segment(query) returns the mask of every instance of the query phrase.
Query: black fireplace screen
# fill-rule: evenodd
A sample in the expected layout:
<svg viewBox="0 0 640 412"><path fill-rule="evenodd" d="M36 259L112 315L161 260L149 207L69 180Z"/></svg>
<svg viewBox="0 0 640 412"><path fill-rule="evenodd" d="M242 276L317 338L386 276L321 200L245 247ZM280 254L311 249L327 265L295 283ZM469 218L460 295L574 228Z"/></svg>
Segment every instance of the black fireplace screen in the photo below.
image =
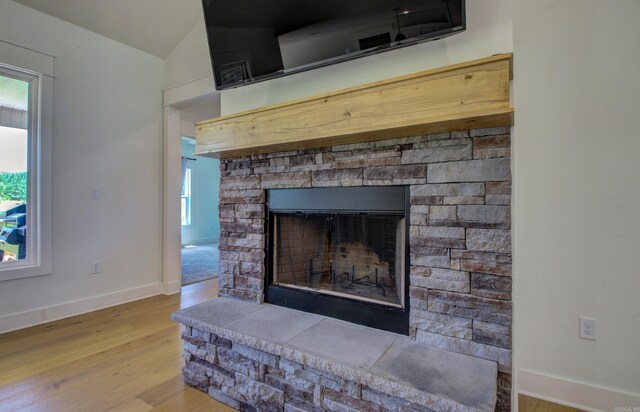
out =
<svg viewBox="0 0 640 412"><path fill-rule="evenodd" d="M273 285L321 293L400 308L404 307L405 230L406 226L404 215L382 214L309 213L275 213L273 221Z"/></svg>

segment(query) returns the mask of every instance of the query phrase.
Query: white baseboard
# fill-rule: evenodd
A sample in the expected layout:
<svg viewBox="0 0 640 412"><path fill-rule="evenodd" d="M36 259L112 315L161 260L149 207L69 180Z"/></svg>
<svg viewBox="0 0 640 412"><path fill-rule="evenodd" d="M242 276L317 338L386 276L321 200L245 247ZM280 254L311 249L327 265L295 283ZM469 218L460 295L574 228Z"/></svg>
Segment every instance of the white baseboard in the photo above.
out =
<svg viewBox="0 0 640 412"><path fill-rule="evenodd" d="M29 327L61 319L86 313L133 301L157 295L163 293L163 284L159 282L137 287L67 302L51 306L45 307L23 312L0 316L0 333L4 333Z"/></svg>
<svg viewBox="0 0 640 412"><path fill-rule="evenodd" d="M629 393L586 383L553 376L533 371L520 369L517 373L517 392L524 395L588 411L605 411L610 412L632 410L640 407L640 394Z"/></svg>
<svg viewBox="0 0 640 412"><path fill-rule="evenodd" d="M180 279L175 281L169 282L165 284L164 285L164 294L166 295L170 295L178 293L180 293L181 289L181 283Z"/></svg>

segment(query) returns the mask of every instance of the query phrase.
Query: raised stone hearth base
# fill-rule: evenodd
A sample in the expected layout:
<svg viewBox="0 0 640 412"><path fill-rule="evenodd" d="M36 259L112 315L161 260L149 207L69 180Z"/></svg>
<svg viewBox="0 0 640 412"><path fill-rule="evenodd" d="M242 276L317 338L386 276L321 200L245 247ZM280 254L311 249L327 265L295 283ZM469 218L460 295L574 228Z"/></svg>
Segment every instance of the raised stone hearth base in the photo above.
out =
<svg viewBox="0 0 640 412"><path fill-rule="evenodd" d="M172 319L185 325L183 336L186 364L183 370L185 382L207 393L213 398L240 411L493 411L496 400L497 363L488 360L441 350L418 343L407 337L316 315L270 305L244 302L223 297L173 314Z"/></svg>

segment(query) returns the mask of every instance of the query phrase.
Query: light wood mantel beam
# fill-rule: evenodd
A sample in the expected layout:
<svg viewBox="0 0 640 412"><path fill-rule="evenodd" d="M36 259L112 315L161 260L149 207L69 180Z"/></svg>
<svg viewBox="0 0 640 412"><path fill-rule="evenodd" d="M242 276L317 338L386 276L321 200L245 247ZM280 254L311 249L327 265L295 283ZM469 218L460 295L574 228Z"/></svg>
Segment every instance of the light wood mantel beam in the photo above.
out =
<svg viewBox="0 0 640 412"><path fill-rule="evenodd" d="M221 117L198 123L196 127L196 154L214 157L230 158L256 154L376 140L420 134L509 125L513 125L513 109L510 105L510 81L512 77L512 54L501 54L486 58L425 71L302 99Z"/></svg>

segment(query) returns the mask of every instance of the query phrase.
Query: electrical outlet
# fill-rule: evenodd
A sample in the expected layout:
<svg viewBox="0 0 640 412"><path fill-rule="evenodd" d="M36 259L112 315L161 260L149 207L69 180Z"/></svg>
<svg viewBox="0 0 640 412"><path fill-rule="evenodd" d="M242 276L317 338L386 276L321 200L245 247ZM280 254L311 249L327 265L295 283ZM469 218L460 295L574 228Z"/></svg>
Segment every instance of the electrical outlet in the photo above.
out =
<svg viewBox="0 0 640 412"><path fill-rule="evenodd" d="M97 187L93 187L91 191L91 198L95 200L97 200L101 199L102 193L101 194L101 189Z"/></svg>
<svg viewBox="0 0 640 412"><path fill-rule="evenodd" d="M97 274L101 273L102 266L101 262L97 261L91 263L91 273L93 274Z"/></svg>
<svg viewBox="0 0 640 412"><path fill-rule="evenodd" d="M592 340L597 340L597 319L594 318L580 317L580 338Z"/></svg>

